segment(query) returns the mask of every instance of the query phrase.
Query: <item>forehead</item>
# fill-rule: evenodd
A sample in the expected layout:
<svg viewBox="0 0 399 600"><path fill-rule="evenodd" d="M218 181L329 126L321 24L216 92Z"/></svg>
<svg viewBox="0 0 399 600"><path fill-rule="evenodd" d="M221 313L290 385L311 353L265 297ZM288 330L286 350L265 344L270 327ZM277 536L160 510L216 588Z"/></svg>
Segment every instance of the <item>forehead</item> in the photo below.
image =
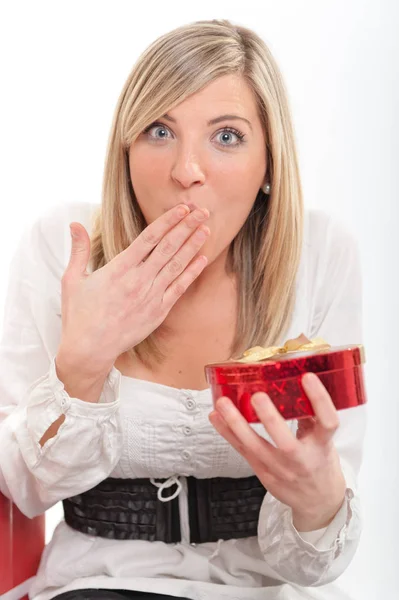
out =
<svg viewBox="0 0 399 600"><path fill-rule="evenodd" d="M190 96L178 105L172 110L168 111L169 116L177 118L193 111L199 116L202 114L207 117L214 116L224 113L229 113L236 114L250 118L254 118L257 111L257 105L255 96L251 88L245 79L239 75L228 74L220 77L208 84L201 90Z"/></svg>

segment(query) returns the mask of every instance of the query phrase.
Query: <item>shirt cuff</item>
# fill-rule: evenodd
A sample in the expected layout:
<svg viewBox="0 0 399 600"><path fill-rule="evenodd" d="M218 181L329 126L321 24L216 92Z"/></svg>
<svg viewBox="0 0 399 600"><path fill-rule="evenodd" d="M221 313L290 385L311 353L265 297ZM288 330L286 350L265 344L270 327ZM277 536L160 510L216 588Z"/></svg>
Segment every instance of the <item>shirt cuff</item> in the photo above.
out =
<svg viewBox="0 0 399 600"><path fill-rule="evenodd" d="M327 527L316 530L303 532L297 532L302 539L307 542L315 546L320 540L327 530ZM296 529L294 525L292 524L293 528Z"/></svg>
<svg viewBox="0 0 399 600"><path fill-rule="evenodd" d="M27 428L36 451L36 461L40 460L43 453L47 451L60 434L64 425L60 426L58 433L41 447L39 442L50 426L63 414L70 414L77 418L93 419L100 422L106 421L114 417L119 405L121 374L114 366L107 376L98 403L93 403L69 396L62 381L57 376L54 356L51 362L48 373L35 382L31 387L27 395L28 401L26 408Z"/></svg>
<svg viewBox="0 0 399 600"><path fill-rule="evenodd" d="M350 504L354 494L351 488L346 488L345 497L341 507L331 522L327 527L316 530L305 532L298 532L293 523L291 511L290 526L294 535L299 539L309 545L316 550L324 551L332 549L337 541L338 547L343 544L346 530L349 524L351 513Z"/></svg>
<svg viewBox="0 0 399 600"><path fill-rule="evenodd" d="M354 513L351 506L352 499L355 498L352 488L346 488L344 503L332 521L325 530L319 530L300 534L293 525L291 508L278 500L268 491L265 496L260 511L258 525L258 544L264 558L269 567L287 581L303 586L318 585L325 578L338 557L344 553L347 534Z"/></svg>

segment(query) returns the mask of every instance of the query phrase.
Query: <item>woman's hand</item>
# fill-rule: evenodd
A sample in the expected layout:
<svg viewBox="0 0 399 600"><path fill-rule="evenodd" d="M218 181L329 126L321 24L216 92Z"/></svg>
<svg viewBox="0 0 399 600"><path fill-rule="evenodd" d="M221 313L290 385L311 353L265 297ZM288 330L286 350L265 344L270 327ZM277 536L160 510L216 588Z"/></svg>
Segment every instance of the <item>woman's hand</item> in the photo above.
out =
<svg viewBox="0 0 399 600"><path fill-rule="evenodd" d="M62 331L58 363L68 364L68 370L78 370L82 379L81 365L85 366L84 378L96 378L98 374L108 373L118 356L138 344L160 326L174 305L196 278L201 274L207 263L207 258L199 253L210 232L204 223L209 217L208 209L190 211L186 206L176 206L155 220L125 249L104 266L92 273L87 272L90 255L90 239L88 233L81 223L72 223L72 241L70 261L62 277L61 303L62 307Z"/></svg>
<svg viewBox="0 0 399 600"><path fill-rule="evenodd" d="M267 394L259 392L252 396L251 402L260 420L273 441L275 446L260 436L254 431L228 397L221 397L216 403L216 410L209 415L210 422L217 430L248 462L263 485L275 498L292 508L294 526L299 531L310 531L326 527L332 520L342 505L345 496L346 484L341 468L338 454L332 442L333 435L339 425L339 418L330 396L319 378L314 373L306 373L302 379L302 385L313 407L316 416L299 420L297 438L292 434L286 421L278 411Z"/></svg>

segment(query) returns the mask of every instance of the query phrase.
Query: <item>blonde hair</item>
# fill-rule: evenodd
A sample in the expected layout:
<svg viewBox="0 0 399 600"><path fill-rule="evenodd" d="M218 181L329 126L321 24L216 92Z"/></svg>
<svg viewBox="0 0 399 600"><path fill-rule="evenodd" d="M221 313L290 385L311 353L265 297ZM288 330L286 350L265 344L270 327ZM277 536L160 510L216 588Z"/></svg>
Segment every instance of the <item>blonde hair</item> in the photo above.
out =
<svg viewBox="0 0 399 600"><path fill-rule="evenodd" d="M260 189L246 222L230 245L229 254L230 269L236 274L238 287L238 312L235 337L231 350L231 357L237 357L244 350L255 345L274 345L282 342L291 321L295 298L295 281L300 259L303 230L303 202L296 147L287 95L279 68L264 41L253 31L225 20L197 21L180 27L160 37L145 50L133 68L120 95L115 111L108 144L103 181L102 201L91 235L91 268L95 270L105 265L134 241L147 224L136 200L130 180L128 157L129 147L144 129L185 99L222 75L238 74L245 78L256 98L267 144L267 180L271 185L271 194L267 197ZM160 338L155 331L127 353L148 365L163 361Z"/></svg>

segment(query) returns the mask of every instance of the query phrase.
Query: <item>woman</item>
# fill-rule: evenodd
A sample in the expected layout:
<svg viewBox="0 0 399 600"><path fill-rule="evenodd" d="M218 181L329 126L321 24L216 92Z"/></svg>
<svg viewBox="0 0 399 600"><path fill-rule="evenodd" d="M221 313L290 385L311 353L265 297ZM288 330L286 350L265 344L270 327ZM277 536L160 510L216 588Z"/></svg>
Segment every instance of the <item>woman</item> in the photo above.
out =
<svg viewBox="0 0 399 600"><path fill-rule="evenodd" d="M333 345L361 342L360 270L356 243L340 223L317 211L304 211L291 118L280 72L265 44L254 32L225 21L208 21L181 27L157 39L140 57L123 88L115 113L106 160L102 204L73 203L43 215L23 237L11 266L1 353L1 439L0 489L28 516L38 515L62 499L65 515L45 550L31 594L34 600L100 598L274 598L317 597L316 587L333 581L344 571L356 551L361 529L356 483L364 432L364 407L338 413L317 376L303 381L317 417L301 423L285 422L264 394L254 394L253 401L262 423L249 427L226 397L219 400L214 411L203 365L239 356L250 346L280 344L304 331L308 337L321 336ZM326 598L330 586L324 586L320 597Z"/></svg>

